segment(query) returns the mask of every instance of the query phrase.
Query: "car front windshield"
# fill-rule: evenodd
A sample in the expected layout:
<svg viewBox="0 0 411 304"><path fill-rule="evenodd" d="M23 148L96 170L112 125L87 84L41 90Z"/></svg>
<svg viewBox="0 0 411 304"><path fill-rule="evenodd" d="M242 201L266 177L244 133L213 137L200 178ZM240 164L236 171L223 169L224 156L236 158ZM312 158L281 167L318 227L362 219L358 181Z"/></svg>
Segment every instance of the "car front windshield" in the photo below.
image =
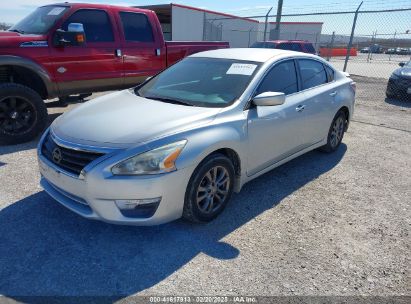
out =
<svg viewBox="0 0 411 304"><path fill-rule="evenodd" d="M49 30L61 16L65 13L68 8L67 6L44 6L38 8L33 12L22 20L10 28L9 31L17 32L23 34L46 34Z"/></svg>
<svg viewBox="0 0 411 304"><path fill-rule="evenodd" d="M195 106L206 107L225 107L233 103L244 91L259 68L260 63L247 61L216 58L197 58L187 58L177 63L159 74L135 90L136 94L146 98Z"/></svg>

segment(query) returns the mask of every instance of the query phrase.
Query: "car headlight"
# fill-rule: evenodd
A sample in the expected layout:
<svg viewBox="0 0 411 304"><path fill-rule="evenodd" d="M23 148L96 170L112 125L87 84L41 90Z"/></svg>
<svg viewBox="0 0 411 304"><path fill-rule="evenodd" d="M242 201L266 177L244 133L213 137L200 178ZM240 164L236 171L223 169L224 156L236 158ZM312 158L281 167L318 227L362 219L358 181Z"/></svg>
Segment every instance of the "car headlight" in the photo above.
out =
<svg viewBox="0 0 411 304"><path fill-rule="evenodd" d="M139 175L158 174L175 171L176 167L175 162L188 140L183 140L181 141L166 145L135 156L125 160L112 167L111 171L115 175Z"/></svg>

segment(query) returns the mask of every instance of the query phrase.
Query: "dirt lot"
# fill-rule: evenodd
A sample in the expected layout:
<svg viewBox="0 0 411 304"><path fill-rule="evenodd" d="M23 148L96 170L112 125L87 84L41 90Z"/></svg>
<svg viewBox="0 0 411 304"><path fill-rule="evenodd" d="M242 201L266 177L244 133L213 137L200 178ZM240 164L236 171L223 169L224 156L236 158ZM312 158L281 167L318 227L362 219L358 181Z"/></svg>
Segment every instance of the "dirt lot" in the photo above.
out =
<svg viewBox="0 0 411 304"><path fill-rule="evenodd" d="M339 151L330 155L314 151L301 157L247 184L218 219L206 225L193 225L180 221L157 227L123 227L85 220L56 203L38 186L39 179L35 153L35 142L12 147L0 147L0 294L15 300L22 295L111 295L120 300L132 295L317 295L410 295L411 157L411 102L388 100L384 98L385 80L356 77L358 84L357 106L354 119ZM49 108L55 117L67 108Z"/></svg>

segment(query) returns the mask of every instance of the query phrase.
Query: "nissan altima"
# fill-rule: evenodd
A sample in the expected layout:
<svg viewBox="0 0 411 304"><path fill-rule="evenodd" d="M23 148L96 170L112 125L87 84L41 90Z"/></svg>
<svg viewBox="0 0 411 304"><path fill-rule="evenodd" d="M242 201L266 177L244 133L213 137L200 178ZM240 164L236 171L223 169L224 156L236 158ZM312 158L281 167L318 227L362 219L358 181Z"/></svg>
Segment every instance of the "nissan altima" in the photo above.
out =
<svg viewBox="0 0 411 304"><path fill-rule="evenodd" d="M194 54L167 69L135 88L114 93L92 100L60 116L43 135L38 146L38 157L42 186L55 200L83 217L118 224L143 225L161 224L181 217L194 222L208 222L217 217L225 208L234 192L239 192L245 183L278 166L314 149L332 152L338 149L354 110L355 84L347 75L334 69L329 63L314 55L275 49L222 49Z"/></svg>

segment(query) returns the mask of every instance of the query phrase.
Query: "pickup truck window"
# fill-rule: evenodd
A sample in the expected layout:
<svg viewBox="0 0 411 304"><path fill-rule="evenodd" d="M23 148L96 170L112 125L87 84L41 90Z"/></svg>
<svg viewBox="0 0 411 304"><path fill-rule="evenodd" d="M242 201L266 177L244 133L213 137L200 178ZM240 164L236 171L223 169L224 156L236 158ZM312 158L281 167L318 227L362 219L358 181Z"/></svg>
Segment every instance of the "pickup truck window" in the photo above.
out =
<svg viewBox="0 0 411 304"><path fill-rule="evenodd" d="M120 16L126 41L139 42L154 42L154 38L153 33L150 22L145 14L139 13L124 12L120 12Z"/></svg>
<svg viewBox="0 0 411 304"><path fill-rule="evenodd" d="M64 6L44 6L37 9L15 25L8 30L11 31L18 32L24 34L43 34L47 33L50 29L61 16L67 11L68 7Z"/></svg>
<svg viewBox="0 0 411 304"><path fill-rule="evenodd" d="M62 29L67 30L69 23L79 23L83 24L87 42L114 42L114 36L111 22L108 15L105 11L101 10L89 9L80 9L70 16L64 23Z"/></svg>
<svg viewBox="0 0 411 304"><path fill-rule="evenodd" d="M207 107L226 107L233 103L244 91L259 68L261 63L238 60L211 58L186 58L167 69L148 81L147 83L136 89L136 94L145 98L169 102L173 101L194 106Z"/></svg>

